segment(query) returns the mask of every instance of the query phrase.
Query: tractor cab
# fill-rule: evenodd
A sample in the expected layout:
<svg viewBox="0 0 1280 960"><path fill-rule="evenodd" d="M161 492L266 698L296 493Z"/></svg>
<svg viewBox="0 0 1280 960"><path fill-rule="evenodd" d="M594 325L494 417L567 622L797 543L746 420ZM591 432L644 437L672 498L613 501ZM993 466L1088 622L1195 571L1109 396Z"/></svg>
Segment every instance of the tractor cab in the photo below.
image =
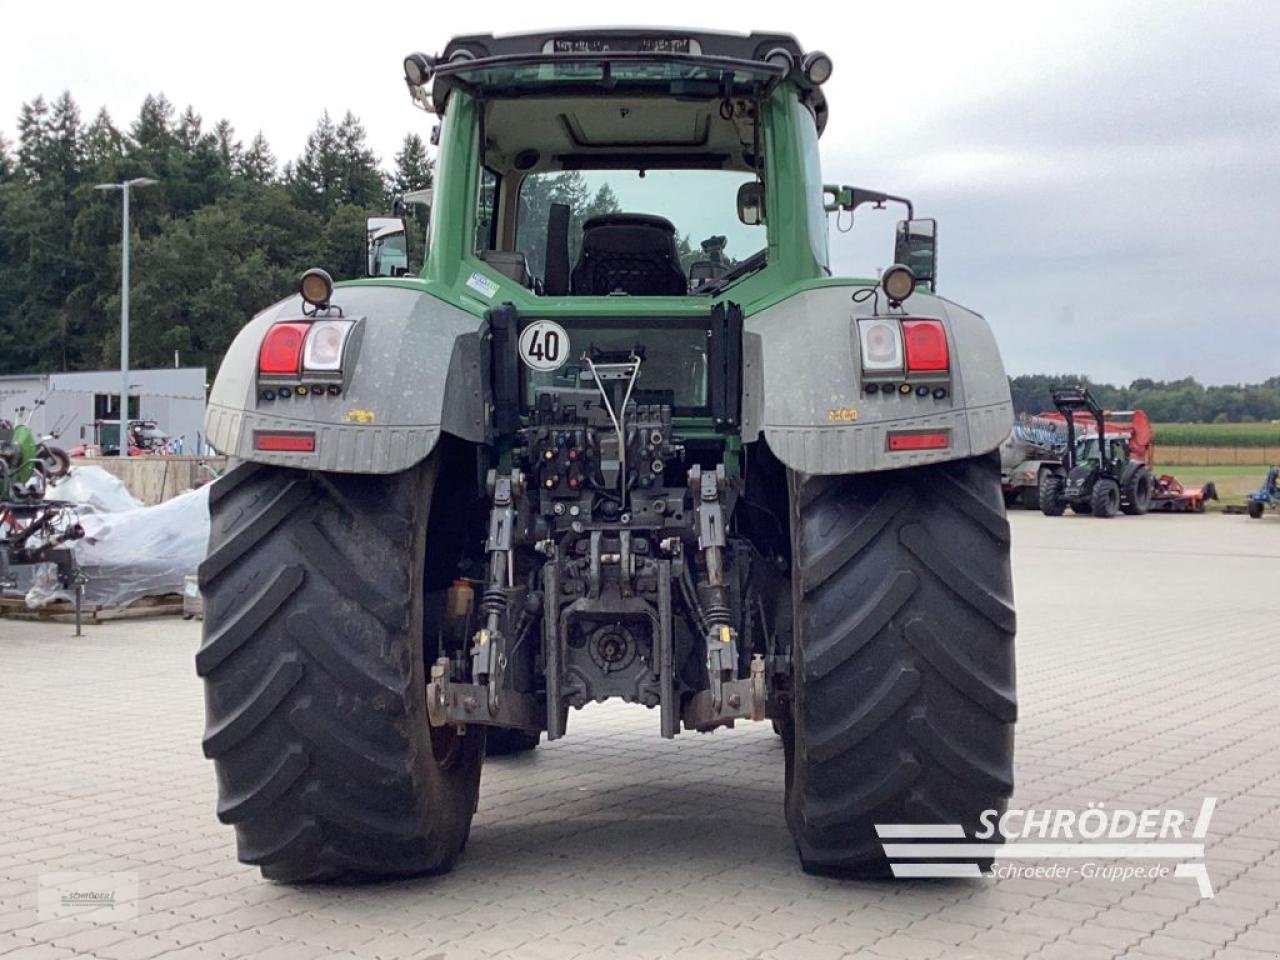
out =
<svg viewBox="0 0 1280 960"><path fill-rule="evenodd" d="M1112 464L1123 466L1130 458L1129 444L1125 438L1112 436L1106 438L1105 444L1100 444L1097 436L1090 435L1081 438L1077 441L1074 458L1077 465L1092 464L1099 465L1103 459Z"/></svg>
<svg viewBox="0 0 1280 960"><path fill-rule="evenodd" d="M619 298L674 298L690 313L731 291L739 304L767 297L783 285L828 277L827 214L853 211L858 205L901 202L913 216L911 203L894 195L822 183L817 144L829 115L822 87L832 72L831 59L817 51L805 52L789 34L673 33L649 30L576 30L514 37L468 36L454 38L438 56L413 53L404 62L407 85L416 104L441 118L432 136L439 148L423 277L459 295L574 312L617 311ZM935 223L931 220L901 222L893 258L911 267L916 282L934 287ZM374 256L374 247L388 243L388 217L370 220L369 276L394 276L404 272L404 260Z"/></svg>

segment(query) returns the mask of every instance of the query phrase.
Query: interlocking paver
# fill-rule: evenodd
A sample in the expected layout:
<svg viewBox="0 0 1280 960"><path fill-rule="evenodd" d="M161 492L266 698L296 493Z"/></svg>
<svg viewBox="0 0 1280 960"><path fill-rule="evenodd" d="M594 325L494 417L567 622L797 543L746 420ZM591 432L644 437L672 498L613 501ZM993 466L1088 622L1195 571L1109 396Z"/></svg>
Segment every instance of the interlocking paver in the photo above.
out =
<svg viewBox="0 0 1280 960"><path fill-rule="evenodd" d="M1259 960L1280 954L1280 730L1280 649L1274 644L1280 545L1273 526L1211 516L1057 520L1016 513L1012 521L1019 614L1019 719L1015 806L1197 807L1205 795L1220 799L1205 851L1217 897L1201 901L1194 882L1010 879L928 884L845 882L803 876L782 820L782 747L764 724L661 742L652 712L609 703L572 714L569 737L529 755L488 762L468 850L449 876L384 884L292 888L269 883L235 861L234 837L216 821L214 773L199 751L204 709L192 662L199 624L145 620L90 627L78 641L67 626L0 620L0 933L0 955L145 960L154 957L382 960L439 955L456 960L840 958L1128 958L1132 960ZM107 925L39 922L35 894L40 873L74 869L138 873L139 917ZM1124 583L1122 593L1097 595L1098 583Z"/></svg>

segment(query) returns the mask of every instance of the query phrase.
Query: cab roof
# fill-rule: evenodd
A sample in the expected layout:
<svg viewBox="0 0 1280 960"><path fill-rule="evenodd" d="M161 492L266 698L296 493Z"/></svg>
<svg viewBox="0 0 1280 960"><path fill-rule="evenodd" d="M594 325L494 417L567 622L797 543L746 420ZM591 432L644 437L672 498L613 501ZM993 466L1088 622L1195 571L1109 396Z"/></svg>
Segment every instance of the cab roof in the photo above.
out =
<svg viewBox="0 0 1280 960"><path fill-rule="evenodd" d="M478 34L455 37L446 46L440 60L449 61L458 55L480 58L548 53L598 53L623 52L688 53L697 56L726 58L747 61L763 60L766 54L779 47L787 49L798 61L804 52L793 35L781 33L754 33L746 34L673 28L623 28L583 28L499 36Z"/></svg>
<svg viewBox="0 0 1280 960"><path fill-rule="evenodd" d="M672 96L714 98L721 87L725 95L766 95L778 82L789 78L802 88L804 98L814 114L820 134L828 114L822 90L806 81L797 67L806 53L791 34L753 32L749 34L670 28L580 28L503 36L480 34L458 36L449 41L442 53L432 58L433 76L430 99L436 110L443 111L452 88L461 87L489 96L517 96L536 87L543 92L553 92L546 78L560 71L556 94L590 93L603 88L612 93L623 93L630 87L658 79L643 67L662 63L672 70L664 79ZM578 65L594 65L601 67L599 75L583 74L576 86L563 82ZM765 58L779 49L788 52L794 65L791 70ZM551 73L536 68L553 64Z"/></svg>

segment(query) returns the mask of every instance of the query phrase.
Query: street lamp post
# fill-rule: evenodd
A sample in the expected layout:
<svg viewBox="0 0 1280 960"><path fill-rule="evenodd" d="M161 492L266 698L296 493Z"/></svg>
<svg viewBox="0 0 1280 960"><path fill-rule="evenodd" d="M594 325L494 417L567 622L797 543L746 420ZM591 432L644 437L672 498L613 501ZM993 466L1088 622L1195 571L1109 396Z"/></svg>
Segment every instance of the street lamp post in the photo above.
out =
<svg viewBox="0 0 1280 960"><path fill-rule="evenodd" d="M95 190L121 190L123 197L122 267L121 308L121 342L120 349L121 381L119 455L126 458L129 454L128 431L129 352L129 253L130 231L130 188L151 186L159 181L150 178L140 177L118 183L105 183L96 185Z"/></svg>

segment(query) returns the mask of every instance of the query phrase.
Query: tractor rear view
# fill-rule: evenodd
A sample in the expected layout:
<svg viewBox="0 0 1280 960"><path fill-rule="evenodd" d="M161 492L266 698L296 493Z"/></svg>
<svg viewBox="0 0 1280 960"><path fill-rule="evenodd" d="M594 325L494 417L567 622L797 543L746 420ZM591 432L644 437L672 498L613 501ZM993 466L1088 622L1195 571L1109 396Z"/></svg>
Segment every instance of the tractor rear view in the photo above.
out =
<svg viewBox="0 0 1280 960"><path fill-rule="evenodd" d="M298 293L249 320L227 353L210 396L206 435L239 463L210 489L210 552L200 571L206 618L196 668L205 684L208 723L202 747L217 769L220 820L236 828L239 857L278 881L445 872L467 843L487 753L525 751L576 732L576 710L609 698L651 710L655 738L774 720L781 735L785 814L804 870L825 874L893 876L877 825L924 824L923 837L975 833L1012 793L1015 611L997 451L1013 420L1008 380L987 322L935 292L936 226L903 198L824 181L818 158L831 60L784 34L573 30L518 36L455 37L437 57L414 52L403 61L410 97L437 121L438 149L422 273L406 274L405 230L368 223L368 277L336 285L320 267L303 274ZM907 208L881 280L832 276L827 217L889 202ZM753 837L752 812L726 780L715 814ZM696 815L707 799L659 784L672 817ZM680 238L710 235L705 261L689 263ZM721 753L701 752L712 779Z"/></svg>

